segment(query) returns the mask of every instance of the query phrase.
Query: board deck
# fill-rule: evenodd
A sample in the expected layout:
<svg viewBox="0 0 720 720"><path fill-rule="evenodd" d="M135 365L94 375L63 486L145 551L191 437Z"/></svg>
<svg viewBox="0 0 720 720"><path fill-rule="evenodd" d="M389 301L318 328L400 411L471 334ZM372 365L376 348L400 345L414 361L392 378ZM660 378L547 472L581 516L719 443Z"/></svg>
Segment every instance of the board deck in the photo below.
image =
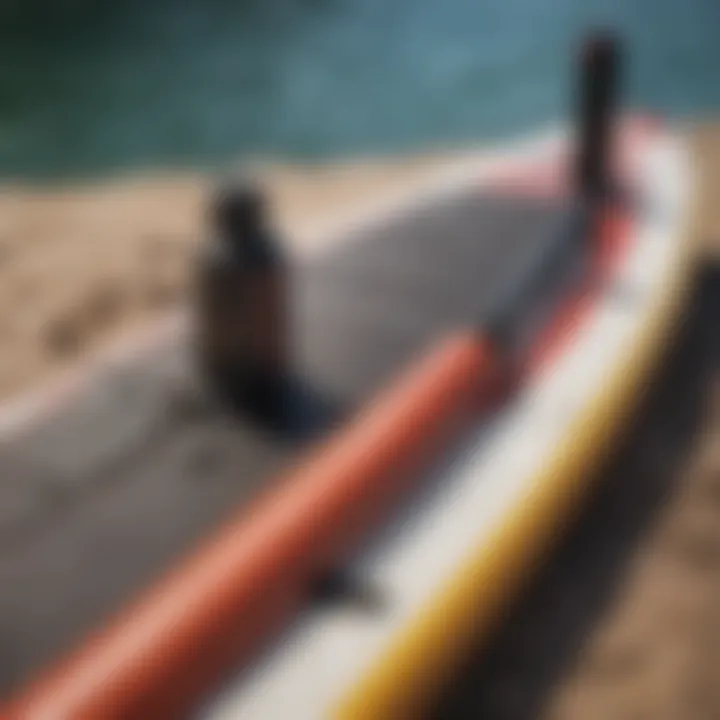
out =
<svg viewBox="0 0 720 720"><path fill-rule="evenodd" d="M0 460L19 482L8 484L8 506L24 509L4 521L7 551L0 555L0 627L13 649L13 660L3 670L6 685L13 687L80 638L170 566L228 513L231 505L247 501L309 442L350 417L439 336L455 327L481 327L516 269L567 216L571 202L555 179L563 157L558 151L549 166L531 152L509 173L477 177L344 237L332 250L297 269L294 303L298 378L302 391L297 410L313 431L288 441L227 417L197 392L187 360L187 338L181 338L95 379L56 417L34 425L2 450ZM684 237L690 183L681 142L663 130L649 144L627 143L624 161L643 145L630 223L626 223L599 285L572 301L572 327L565 328L507 404L491 416L479 419L418 482L427 492L417 492L383 529L366 542L347 570L368 578L384 603L380 611L367 613L348 602L306 607L266 654L239 676L203 712L212 717L318 717L374 718L412 715L462 653L465 638L488 629L501 599L509 597L549 533L554 531L582 487L581 477L619 427L618 419L639 391L643 372L650 369L681 303L687 253ZM33 626L32 635L14 631Z"/></svg>
<svg viewBox="0 0 720 720"><path fill-rule="evenodd" d="M479 185L452 197L435 199L420 210L338 241L327 253L297 266L293 291L298 376L303 389L298 411L309 434L293 441L274 437L244 419L233 419L203 396L192 373L187 336L101 374L61 411L0 446L0 589L0 629L5 661L0 666L0 690L7 691L74 645L135 595L281 471L307 443L362 405L444 332L479 322L527 252L562 221L567 206L560 200L495 193Z"/></svg>

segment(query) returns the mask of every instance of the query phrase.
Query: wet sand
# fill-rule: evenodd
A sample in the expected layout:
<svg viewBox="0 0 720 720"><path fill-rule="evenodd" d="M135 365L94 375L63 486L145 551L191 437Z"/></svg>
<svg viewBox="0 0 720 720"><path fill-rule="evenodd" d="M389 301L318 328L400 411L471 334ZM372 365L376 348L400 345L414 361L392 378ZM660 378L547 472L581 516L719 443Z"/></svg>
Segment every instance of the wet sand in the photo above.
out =
<svg viewBox="0 0 720 720"><path fill-rule="evenodd" d="M474 661L444 699L436 717L535 718L699 719L720 717L720 512L717 500L720 475L720 351L719 347L720 281L716 275L704 281L701 299L676 351L626 443L598 477L598 493L520 606L508 609L508 621L489 651ZM0 189L0 397L8 397L37 383L122 331L181 302L187 292L189 259L202 233L206 178L176 177L121 181L66 191ZM297 252L313 251L312 239L345 217L396 192L405 192L458 159L440 155L394 162L382 161L315 169L268 166L264 170L281 226ZM720 130L709 124L694 131L702 198L696 235L711 256L720 252Z"/></svg>

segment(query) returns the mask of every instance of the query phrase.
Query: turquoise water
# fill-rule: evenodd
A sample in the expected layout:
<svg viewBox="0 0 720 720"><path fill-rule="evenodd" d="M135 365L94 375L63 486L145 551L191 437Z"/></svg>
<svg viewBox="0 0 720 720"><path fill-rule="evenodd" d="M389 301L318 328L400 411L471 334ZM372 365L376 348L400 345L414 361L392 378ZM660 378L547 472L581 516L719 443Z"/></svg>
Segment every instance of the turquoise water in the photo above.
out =
<svg viewBox="0 0 720 720"><path fill-rule="evenodd" d="M676 115L694 114L720 106L720 4L714 0L303 0L126 0L114 3L77 2L41 14L34 3L4 14L0 31L0 174L7 176L65 176L107 173L134 167L215 165L244 153L310 157L403 150L469 142L525 131L562 117L568 111L569 58L581 29L598 22L618 27L631 47L626 101Z"/></svg>

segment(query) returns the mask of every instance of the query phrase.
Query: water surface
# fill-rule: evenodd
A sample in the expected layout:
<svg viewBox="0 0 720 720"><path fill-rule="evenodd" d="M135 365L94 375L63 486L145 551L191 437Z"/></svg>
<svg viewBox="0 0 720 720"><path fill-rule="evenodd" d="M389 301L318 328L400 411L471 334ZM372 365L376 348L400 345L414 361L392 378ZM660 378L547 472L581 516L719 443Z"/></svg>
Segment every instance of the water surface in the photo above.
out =
<svg viewBox="0 0 720 720"><path fill-rule="evenodd" d="M0 175L57 176L105 173L135 167L213 165L245 153L303 157L403 151L441 145L456 145L529 130L562 117L568 109L569 58L581 29L598 22L618 27L633 51L626 101L676 115L696 114L720 105L720 45L715 34L720 22L720 6L712 0L323 0L130 0L108 3L75 0L42 12L29 3L5 12L0 30Z"/></svg>

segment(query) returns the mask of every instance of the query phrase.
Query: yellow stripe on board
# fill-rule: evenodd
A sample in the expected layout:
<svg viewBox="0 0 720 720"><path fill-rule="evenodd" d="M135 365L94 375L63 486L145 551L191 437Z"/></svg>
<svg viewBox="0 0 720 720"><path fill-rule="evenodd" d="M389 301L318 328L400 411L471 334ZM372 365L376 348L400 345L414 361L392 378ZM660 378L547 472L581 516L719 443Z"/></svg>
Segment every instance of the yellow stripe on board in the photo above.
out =
<svg viewBox="0 0 720 720"><path fill-rule="evenodd" d="M567 439L533 481L532 492L506 516L489 541L474 549L449 582L391 642L389 648L364 677L343 698L331 714L336 720L400 720L421 716L468 653L487 637L505 605L518 593L529 572L541 563L554 536L583 498L592 474L629 417L644 387L647 376L655 367L684 306L694 263L694 251L687 233L681 237L676 263L666 283L657 293L655 303L633 346L628 348L625 359L618 362L608 382L589 404L583 416L568 433Z"/></svg>

